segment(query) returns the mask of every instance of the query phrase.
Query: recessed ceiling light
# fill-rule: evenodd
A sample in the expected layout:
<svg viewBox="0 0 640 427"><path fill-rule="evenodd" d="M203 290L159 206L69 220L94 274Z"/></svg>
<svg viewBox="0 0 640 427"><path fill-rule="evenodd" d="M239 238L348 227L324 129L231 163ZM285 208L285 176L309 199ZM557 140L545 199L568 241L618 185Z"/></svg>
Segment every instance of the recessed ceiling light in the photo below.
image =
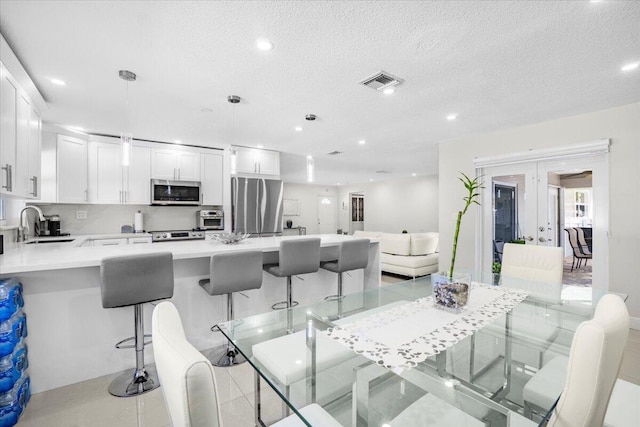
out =
<svg viewBox="0 0 640 427"><path fill-rule="evenodd" d="M375 180L373 179L369 179L370 182L373 182Z"/></svg>
<svg viewBox="0 0 640 427"><path fill-rule="evenodd" d="M414 177L418 175L415 173L410 174Z"/></svg>
<svg viewBox="0 0 640 427"><path fill-rule="evenodd" d="M63 80L55 78L52 78L50 79L51 83L52 83L56 85L62 86L66 85L66 81L65 83Z"/></svg>
<svg viewBox="0 0 640 427"><path fill-rule="evenodd" d="M269 40L262 38L256 40L256 45L259 50L266 51L273 49L273 45Z"/></svg>
<svg viewBox="0 0 640 427"><path fill-rule="evenodd" d="M303 128L299 126L297 126L296 128L295 126L295 131L301 132L302 130L303 132Z"/></svg>
<svg viewBox="0 0 640 427"><path fill-rule="evenodd" d="M342 184L339 182L338 181L337 186L340 186Z"/></svg>
<svg viewBox="0 0 640 427"><path fill-rule="evenodd" d="M359 144L361 145L365 145L366 144L366 140L359 140Z"/></svg>
<svg viewBox="0 0 640 427"><path fill-rule="evenodd" d="M210 108L204 108L200 110L202 111L200 112L207 113L211 113L213 110Z"/></svg>
<svg viewBox="0 0 640 427"><path fill-rule="evenodd" d="M631 63L626 65L621 68L622 71L629 71L637 69L640 65L640 62L634 62L636 63Z"/></svg>
<svg viewBox="0 0 640 427"><path fill-rule="evenodd" d="M312 159L313 157L311 155L307 155L307 159Z"/></svg>
<svg viewBox="0 0 640 427"><path fill-rule="evenodd" d="M177 144L182 144L182 141L178 139L173 142Z"/></svg>
<svg viewBox="0 0 640 427"><path fill-rule="evenodd" d="M258 144L256 147L261 149L264 148L263 145Z"/></svg>
<svg viewBox="0 0 640 427"><path fill-rule="evenodd" d="M457 114L450 114L446 116L446 118L449 122L450 121L456 120L457 116Z"/></svg>
<svg viewBox="0 0 640 427"><path fill-rule="evenodd" d="M389 95L394 93L395 91L395 89L393 88L387 88L383 90L383 92L385 95Z"/></svg>

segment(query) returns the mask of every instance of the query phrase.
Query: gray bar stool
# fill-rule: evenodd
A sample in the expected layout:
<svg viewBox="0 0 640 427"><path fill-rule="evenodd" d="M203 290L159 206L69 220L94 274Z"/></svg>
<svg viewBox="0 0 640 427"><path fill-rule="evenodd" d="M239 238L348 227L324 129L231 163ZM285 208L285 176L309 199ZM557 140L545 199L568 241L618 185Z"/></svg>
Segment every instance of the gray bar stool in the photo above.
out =
<svg viewBox="0 0 640 427"><path fill-rule="evenodd" d="M321 262L321 268L338 274L338 294L325 297L325 300L334 300L342 298L343 294L343 273L354 270L366 268L368 264L370 239L354 239L342 242L338 247L338 258L335 260Z"/></svg>
<svg viewBox="0 0 640 427"><path fill-rule="evenodd" d="M134 305L134 320L135 328L134 337L125 339L116 344L116 348L135 348L136 354L136 367L126 371L115 379L109 386L109 392L113 395L119 397L127 397L139 395L159 387L158 377L154 367L145 367L144 356L145 337L151 337L144 334L143 313L143 303L172 297L174 289L173 264L172 254L167 252L148 254L123 256L106 258L101 261L100 271L102 302L103 308L114 308ZM124 343L132 340L135 344L125 346Z"/></svg>
<svg viewBox="0 0 640 427"><path fill-rule="evenodd" d="M368 264L370 239L355 239L342 242L338 247L338 256L336 260L321 262L321 268L333 272L338 273L338 283L337 294L325 297L325 300L338 300L338 318L342 317L343 277L342 273L358 269L366 268Z"/></svg>
<svg viewBox="0 0 640 427"><path fill-rule="evenodd" d="M262 270L263 254L259 251L236 252L215 254L210 258L210 279L204 279L199 281L200 286L211 295L227 295L227 321L234 320L233 293L260 288L262 284L263 276ZM223 348L215 351L211 361L214 366L224 367L236 365L246 361L229 340Z"/></svg>
<svg viewBox="0 0 640 427"><path fill-rule="evenodd" d="M273 304L272 309L276 310L293 307L299 304L297 301L293 301L292 292L292 276L297 275L318 272L320 264L320 238L304 238L300 239L284 240L280 242L279 253L279 264L267 264L262 267L265 271L274 276L287 278L287 300ZM289 310L288 314L287 331L292 333L292 322L291 313Z"/></svg>

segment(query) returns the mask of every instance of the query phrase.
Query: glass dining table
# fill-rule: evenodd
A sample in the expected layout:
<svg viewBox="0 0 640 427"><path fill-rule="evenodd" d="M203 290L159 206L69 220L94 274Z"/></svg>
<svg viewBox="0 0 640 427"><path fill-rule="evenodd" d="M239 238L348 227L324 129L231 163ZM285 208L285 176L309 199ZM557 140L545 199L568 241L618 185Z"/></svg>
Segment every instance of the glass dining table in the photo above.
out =
<svg viewBox="0 0 640 427"><path fill-rule="evenodd" d="M435 308L431 297L431 277L424 277L347 295L340 299L252 316L220 324L220 329L254 368L256 426L264 426L290 414L299 417L301 425L315 426L301 409L313 403L318 404L342 426L404 427L438 425L535 426L550 408L541 408L535 422L523 417L523 390L527 381L552 357L568 355L575 330L580 323L591 318L595 304L601 295L587 287L548 284L496 276L492 274L474 273L467 308L459 313ZM277 418L265 419L262 383L268 384L282 406Z"/></svg>

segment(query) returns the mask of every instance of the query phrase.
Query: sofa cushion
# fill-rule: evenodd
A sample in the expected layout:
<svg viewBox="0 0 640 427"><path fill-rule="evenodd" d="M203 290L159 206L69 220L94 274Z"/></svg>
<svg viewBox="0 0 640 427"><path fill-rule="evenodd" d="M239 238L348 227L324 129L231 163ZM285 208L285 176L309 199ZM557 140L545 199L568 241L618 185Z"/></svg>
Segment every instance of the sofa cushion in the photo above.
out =
<svg viewBox="0 0 640 427"><path fill-rule="evenodd" d="M411 233L411 255L425 255L438 252L439 238L439 233L435 232L429 232L425 233Z"/></svg>
<svg viewBox="0 0 640 427"><path fill-rule="evenodd" d="M416 268L433 265L437 265L439 261L439 254L435 253L435 254L424 255L414 256L399 256L386 253L381 253L380 259L381 263L393 265L397 265L410 268Z"/></svg>
<svg viewBox="0 0 640 427"><path fill-rule="evenodd" d="M369 231L358 230L354 231L353 236L359 238L380 238L382 234L382 232L370 231Z"/></svg>
<svg viewBox="0 0 640 427"><path fill-rule="evenodd" d="M380 245L380 249L382 253L392 254L399 255L410 255L411 251L410 247L411 239L411 234L402 234L382 233Z"/></svg>

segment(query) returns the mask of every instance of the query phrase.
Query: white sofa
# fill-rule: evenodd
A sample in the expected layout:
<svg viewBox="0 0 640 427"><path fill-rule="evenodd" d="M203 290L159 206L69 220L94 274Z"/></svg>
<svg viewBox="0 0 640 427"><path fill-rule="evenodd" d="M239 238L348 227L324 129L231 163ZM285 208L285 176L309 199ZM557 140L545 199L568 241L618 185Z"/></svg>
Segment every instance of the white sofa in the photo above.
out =
<svg viewBox="0 0 640 427"><path fill-rule="evenodd" d="M438 272L439 268L439 234L436 232L399 234L365 231L354 231L354 237L377 239L380 241L381 260L381 270L387 272L412 277L416 277Z"/></svg>

